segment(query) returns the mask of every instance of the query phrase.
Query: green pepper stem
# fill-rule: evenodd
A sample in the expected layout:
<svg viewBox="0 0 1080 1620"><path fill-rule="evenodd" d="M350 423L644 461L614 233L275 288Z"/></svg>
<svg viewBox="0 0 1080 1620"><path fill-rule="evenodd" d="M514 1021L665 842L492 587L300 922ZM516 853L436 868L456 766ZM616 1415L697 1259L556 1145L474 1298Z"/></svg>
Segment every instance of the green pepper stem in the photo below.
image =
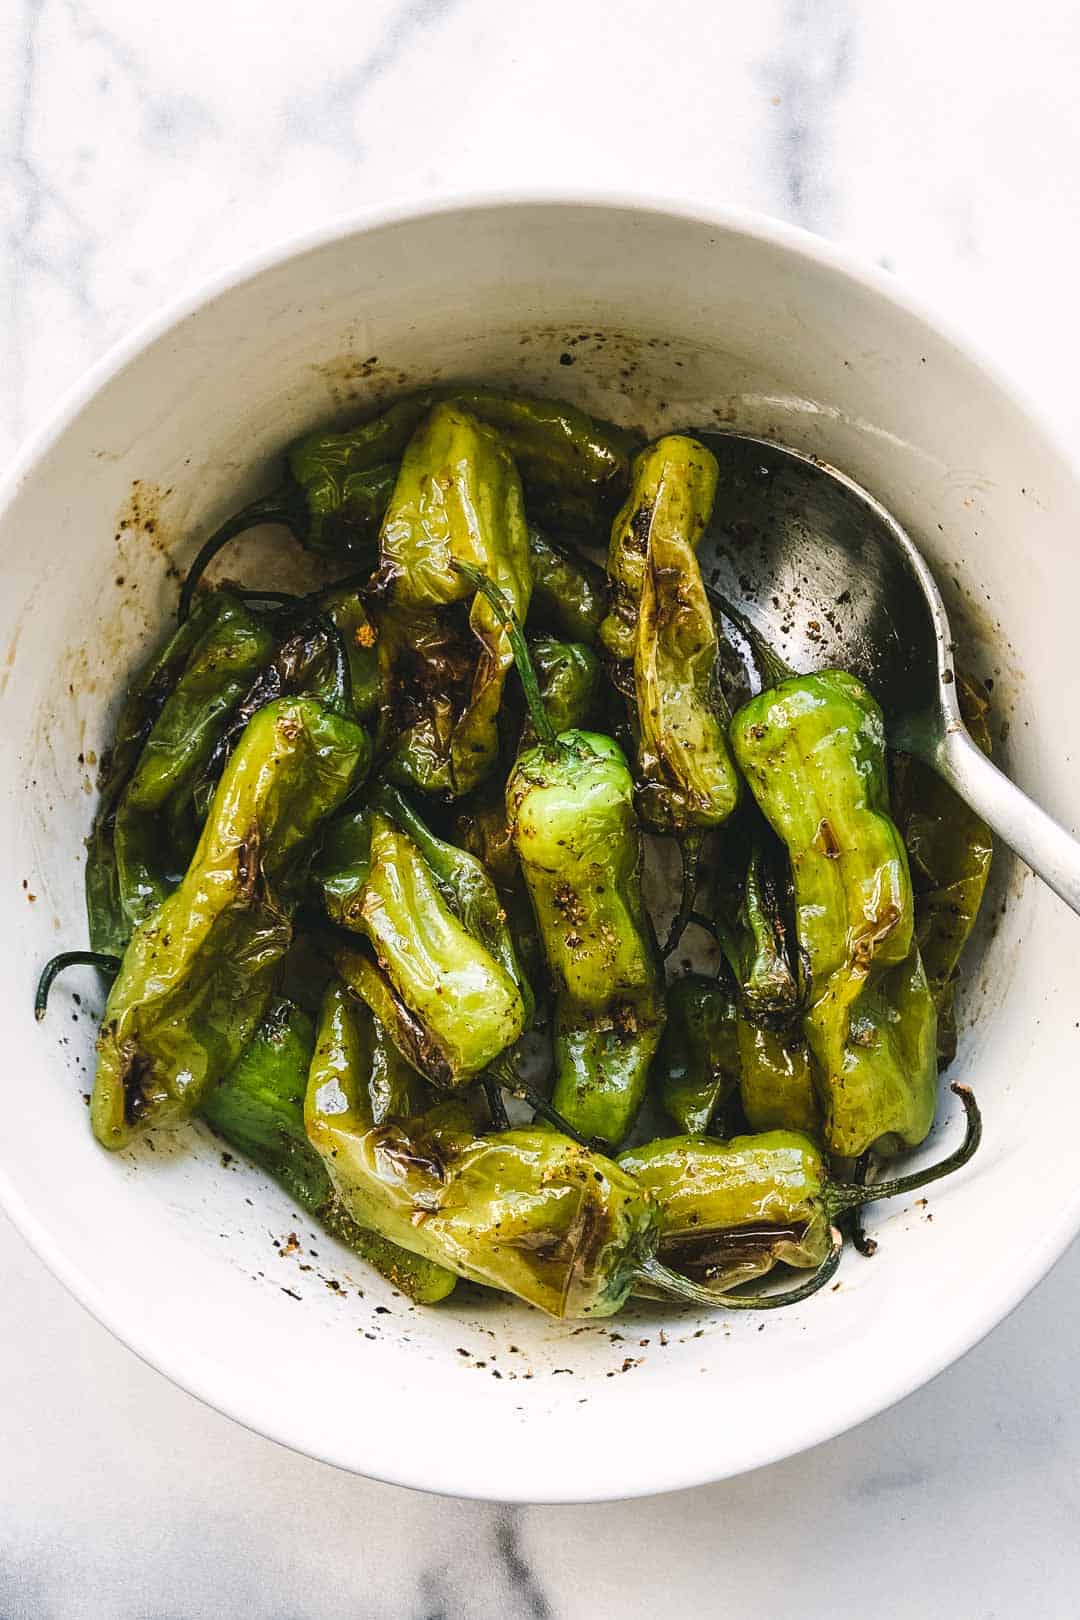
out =
<svg viewBox="0 0 1080 1620"><path fill-rule="evenodd" d="M826 1285L835 1274L840 1263L843 1241L840 1231L832 1226L830 1253L809 1279L795 1287L776 1294L723 1294L714 1292L667 1267L654 1256L641 1263L636 1271L640 1280L670 1296L708 1307L735 1310L765 1310L782 1308L799 1303L810 1297Z"/></svg>
<svg viewBox="0 0 1080 1620"><path fill-rule="evenodd" d="M488 1077L482 1084L489 1112L492 1128L496 1131L504 1131L509 1129L510 1123L503 1098L501 1086L497 1080Z"/></svg>
<svg viewBox="0 0 1080 1620"><path fill-rule="evenodd" d="M850 1217L849 1233L854 1247L861 1256L869 1258L875 1254L878 1246L877 1241L869 1236L856 1209L848 1212ZM852 1185L866 1187L872 1154L866 1152L857 1159L853 1170Z"/></svg>
<svg viewBox="0 0 1080 1620"><path fill-rule="evenodd" d="M608 1144L586 1138L540 1093L516 1073L511 1062L503 1055L491 1067L485 1082L490 1078L513 1096L527 1103L541 1117L580 1146L603 1153L608 1152Z"/></svg>
<svg viewBox="0 0 1080 1620"><path fill-rule="evenodd" d="M93 966L114 978L119 971L122 959L109 953L84 950L75 950L58 954L48 961L42 971L37 984L34 1001L35 1018L40 1022L45 1016L51 987L57 976L71 966L82 965Z"/></svg>
<svg viewBox="0 0 1080 1620"><path fill-rule="evenodd" d="M706 593L722 614L732 622L748 642L763 683L774 686L798 673L779 656L749 619L713 586L705 585Z"/></svg>
<svg viewBox="0 0 1080 1620"><path fill-rule="evenodd" d="M534 730L542 746L553 749L557 740L557 733L546 707L535 668L521 625L507 596L490 578L468 563L455 561L454 566L485 598L501 620L509 640Z"/></svg>
<svg viewBox="0 0 1080 1620"><path fill-rule="evenodd" d="M693 916L698 882L698 876L704 839L703 829L695 828L685 834L680 841L680 854L682 869L680 902L663 948L663 954L665 958L674 952Z"/></svg>
<svg viewBox="0 0 1080 1620"><path fill-rule="evenodd" d="M296 534L299 516L291 484L285 484L269 494L253 501L228 518L203 544L189 568L181 590L177 615L179 622L183 623L189 615L196 590L206 569L217 554L232 540L247 530L260 524L282 524Z"/></svg>
<svg viewBox="0 0 1080 1620"><path fill-rule="evenodd" d="M824 1200L831 1216L859 1207L870 1202L906 1195L940 1179L959 1169L971 1159L980 1144L982 1132L981 1114L972 1091L965 1085L953 1083L950 1090L961 1099L965 1110L966 1124L964 1139L958 1148L944 1159L920 1171L867 1186L850 1183L831 1184L828 1188Z"/></svg>

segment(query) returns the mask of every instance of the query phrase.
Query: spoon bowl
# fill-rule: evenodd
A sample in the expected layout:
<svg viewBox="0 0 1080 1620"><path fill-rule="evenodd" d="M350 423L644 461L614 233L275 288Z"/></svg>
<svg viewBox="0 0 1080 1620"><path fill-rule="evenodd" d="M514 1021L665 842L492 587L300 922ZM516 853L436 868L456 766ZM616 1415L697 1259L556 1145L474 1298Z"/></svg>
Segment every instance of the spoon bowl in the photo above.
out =
<svg viewBox="0 0 1080 1620"><path fill-rule="evenodd" d="M1072 909L1080 914L1080 844L986 758L969 735L959 711L949 618L931 571L914 542L889 511L855 481L818 458L755 437L707 431L698 434L718 458L720 477L712 520L698 550L705 580L725 601L739 604L729 623L737 642L761 642L798 674L839 667L861 677L882 705L890 744L927 762Z"/></svg>

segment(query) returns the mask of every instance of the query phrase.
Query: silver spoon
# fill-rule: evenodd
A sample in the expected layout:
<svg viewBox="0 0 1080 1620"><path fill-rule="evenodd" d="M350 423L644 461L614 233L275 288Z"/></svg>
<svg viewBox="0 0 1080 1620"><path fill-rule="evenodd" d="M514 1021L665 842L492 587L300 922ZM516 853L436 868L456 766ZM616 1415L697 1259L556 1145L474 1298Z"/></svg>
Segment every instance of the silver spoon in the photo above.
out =
<svg viewBox="0 0 1080 1620"><path fill-rule="evenodd" d="M703 573L790 666L801 673L840 666L864 679L883 707L890 745L925 760L1074 911L1080 913L1080 843L989 761L971 738L959 713L948 616L930 569L907 533L888 511L852 479L816 459L772 443L738 435L701 432L720 463L719 491L711 525L699 548Z"/></svg>

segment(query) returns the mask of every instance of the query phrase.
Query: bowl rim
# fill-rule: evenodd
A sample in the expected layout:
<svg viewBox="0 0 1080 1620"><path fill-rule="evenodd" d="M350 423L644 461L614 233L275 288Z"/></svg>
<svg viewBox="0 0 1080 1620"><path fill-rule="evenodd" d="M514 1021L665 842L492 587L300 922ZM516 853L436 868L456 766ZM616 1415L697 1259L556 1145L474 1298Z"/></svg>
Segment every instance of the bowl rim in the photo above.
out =
<svg viewBox="0 0 1080 1620"><path fill-rule="evenodd" d="M1076 482L1080 477L1080 460L1045 409L1007 367L996 360L962 322L853 249L754 209L712 203L696 195L640 192L626 187L490 187L435 195L418 193L401 202L374 204L339 214L318 225L283 237L188 287L140 320L69 386L39 425L22 442L0 484L0 517L88 403L154 342L211 303L287 262L353 236L453 213L471 215L548 208L636 214L691 223L777 247L800 260L826 268L927 326L1024 417ZM808 1418L793 1442L763 1441L757 1452L726 1468L674 1448L665 1456L653 1456L638 1477L614 1480L606 1487L538 1493L500 1481L498 1491L481 1479L463 1480L432 1457L419 1467L366 1467L343 1447L314 1449L286 1412L269 1422L258 1401L219 1395L161 1346L112 1300L110 1291L67 1255L0 1166L0 1205L37 1256L84 1308L125 1346L187 1393L251 1431L342 1470L391 1484L459 1498L510 1503L571 1503L631 1499L695 1487L756 1470L844 1434L914 1393L974 1347L1024 1300L1071 1244L1080 1228L1080 1208L1032 1247L1023 1273L1015 1273L914 1371L900 1367L851 1402L838 1425L835 1415Z"/></svg>

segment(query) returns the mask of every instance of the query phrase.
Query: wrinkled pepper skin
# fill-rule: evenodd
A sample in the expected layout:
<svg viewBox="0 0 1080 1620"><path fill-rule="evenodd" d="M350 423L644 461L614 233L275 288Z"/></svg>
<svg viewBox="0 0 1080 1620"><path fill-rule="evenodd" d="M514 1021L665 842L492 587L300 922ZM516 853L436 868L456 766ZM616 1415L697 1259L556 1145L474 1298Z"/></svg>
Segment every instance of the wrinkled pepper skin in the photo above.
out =
<svg viewBox="0 0 1080 1620"><path fill-rule="evenodd" d="M422 715L394 745L387 773L400 784L455 799L471 789L489 772L498 757L498 716L505 680L513 661L508 635L483 596L476 593L454 565L461 561L481 570L505 592L519 620L525 620L533 585L521 484L514 462L500 441L478 421L455 407L440 404L425 418L407 446L380 538L380 567L375 589L388 603L397 620L396 639L414 640L409 620L472 598L468 618L475 649L471 687L460 713ZM387 739L393 723L389 718L382 731ZM391 630L388 645L392 654L396 635Z"/></svg>
<svg viewBox="0 0 1080 1620"><path fill-rule="evenodd" d="M599 632L612 663L615 683L627 696L636 737L638 805L644 823L657 832L676 833L721 825L737 806L740 788L727 739L728 711L717 679L718 636L695 550L710 519L718 476L716 459L698 440L670 434L635 457L630 495L613 524L608 567L613 605Z"/></svg>
<svg viewBox="0 0 1080 1620"><path fill-rule="evenodd" d="M607 587L604 572L594 564L554 543L534 524L529 524L529 549L534 579L533 612L540 621L571 641L591 646L596 644L600 625L607 611Z"/></svg>
<svg viewBox="0 0 1080 1620"><path fill-rule="evenodd" d="M658 1206L661 1230L660 1258L674 1269L719 1292L768 1272L779 1262L800 1268L818 1267L828 1253L831 1212L827 1199L826 1169L820 1150L806 1137L794 1132L776 1131L721 1140L691 1135L657 1140L620 1155L618 1162L652 1197Z"/></svg>
<svg viewBox="0 0 1080 1620"><path fill-rule="evenodd" d="M298 528L308 549L332 556L369 555L396 481L397 465L408 442L429 406L422 397L410 396L399 401L369 421L339 434L316 431L300 439L288 452L288 470L301 498Z"/></svg>
<svg viewBox="0 0 1080 1620"><path fill-rule="evenodd" d="M751 848L744 881L731 927L724 930L725 955L736 981L743 1017L756 1027L787 1031L797 1021L801 1008L801 993L797 976L790 959L788 929L776 875L759 842Z"/></svg>
<svg viewBox="0 0 1080 1620"><path fill-rule="evenodd" d="M585 1136L616 1144L623 1140L637 1115L664 1024L664 998L655 942L641 896L642 838L633 805L632 781L622 750L609 738L588 732L563 733L554 750L538 746L520 755L507 783L506 806L512 840L524 873L555 992L555 1079L551 1102Z"/></svg>
<svg viewBox="0 0 1080 1620"><path fill-rule="evenodd" d="M955 1058L957 1039L955 1008L956 975L960 957L974 927L989 878L994 844L990 829L931 769L909 755L894 758L894 801L897 820L909 855L915 896L916 935L938 1014L938 1059L943 1067ZM984 691L972 681L958 674L957 689L962 713L971 736L988 756L993 749L987 719L990 701Z"/></svg>
<svg viewBox="0 0 1080 1620"><path fill-rule="evenodd" d="M373 1053L386 1044L375 1034L370 1015L337 981L328 987L319 1016L310 1063L298 1080L290 1079L289 1093L290 1127L321 1171L325 1185L318 1211L314 1212L334 1237L358 1254L416 1303L434 1304L448 1297L457 1283L455 1272L389 1239L377 1228L357 1220L337 1194L320 1151L308 1134L308 1097L333 1097L343 1082L355 1088L362 1109L366 1090L368 1110L376 1079L369 1066ZM402 1091L397 1100L403 1100L408 1093Z"/></svg>
<svg viewBox="0 0 1080 1620"><path fill-rule="evenodd" d="M93 1131L103 1146L119 1149L145 1128L176 1125L191 1115L210 1086L228 1072L250 1040L268 1005L275 972L291 939L289 883L321 821L342 805L365 753L366 737L358 726L329 713L312 700L282 700L261 710L250 722L220 781L190 866L178 888L134 932L109 995L98 1040L98 1063L91 1103Z"/></svg>
<svg viewBox="0 0 1080 1620"><path fill-rule="evenodd" d="M375 810L337 822L328 831L315 873L331 920L368 940L371 952L341 944L331 955L346 984L366 1001L408 1063L433 1084L448 1090L478 1078L525 1029L527 1011L521 985L481 939L462 921L421 849L387 814Z"/></svg>
<svg viewBox="0 0 1080 1620"><path fill-rule="evenodd" d="M227 605L224 593L214 592L202 596L190 617L178 627L161 650L138 671L130 683L119 715L112 746L102 766L100 803L87 844L85 887L91 949L122 956L132 929L122 901L115 847L115 823L118 806L137 766L144 744L201 637Z"/></svg>
<svg viewBox="0 0 1080 1620"><path fill-rule="evenodd" d="M333 1074L313 1068L306 1101L307 1135L322 1157L344 1207L355 1221L430 1262L477 1283L507 1291L558 1318L603 1317L618 1311L630 1291L638 1263L656 1247L656 1217L651 1204L632 1179L611 1162L549 1129L525 1128L477 1137L452 1104L420 1118L376 1126L356 1066L342 1061Z"/></svg>
<svg viewBox="0 0 1080 1620"><path fill-rule="evenodd" d="M352 716L362 722L370 720L377 713L381 681L376 643L377 631L356 590L343 589L326 594L321 609L342 638L348 659Z"/></svg>
<svg viewBox="0 0 1080 1620"><path fill-rule="evenodd" d="M846 673L830 671L790 679L756 697L733 717L732 738L736 758L763 813L787 848L792 865L799 950L810 988L804 1025L824 1117L824 1140L831 1154L854 1158L871 1149L883 1154L923 1141L932 1124L936 1099L936 1013L914 935L914 913L907 853L889 811L883 720L879 707L861 682Z"/></svg>
<svg viewBox="0 0 1080 1620"><path fill-rule="evenodd" d="M737 1005L733 987L726 981L689 974L669 986L666 999L667 1021L654 1068L658 1095L664 1109L685 1133L705 1133L719 1108L735 1090L739 1080L740 1062L736 1031Z"/></svg>
<svg viewBox="0 0 1080 1620"><path fill-rule="evenodd" d="M120 902L130 931L161 903L178 880L190 851L182 847L188 840L175 834L175 817L183 814L198 774L206 764L225 729L229 717L258 670L269 661L274 649L273 636L238 602L218 592L217 611L191 651L185 667L152 726L115 817L114 843ZM172 801L172 815L159 816Z"/></svg>

